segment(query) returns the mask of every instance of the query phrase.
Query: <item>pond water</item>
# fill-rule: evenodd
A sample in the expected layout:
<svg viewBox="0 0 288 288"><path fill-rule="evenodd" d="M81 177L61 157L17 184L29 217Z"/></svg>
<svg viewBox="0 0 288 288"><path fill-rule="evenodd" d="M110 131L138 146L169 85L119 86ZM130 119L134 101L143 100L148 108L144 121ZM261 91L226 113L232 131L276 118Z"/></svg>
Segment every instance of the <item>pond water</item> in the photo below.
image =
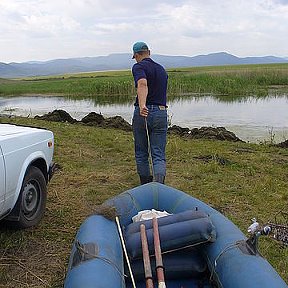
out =
<svg viewBox="0 0 288 288"><path fill-rule="evenodd" d="M262 98L249 97L244 99L232 101L224 101L212 96L190 97L179 98L168 102L169 110L168 108L169 119L172 125L177 125L190 128L206 126L224 127L228 130L234 132L241 140L257 143L261 141L269 141L273 138L275 142L281 142L288 139L288 95L277 96L273 96ZM130 123L133 111L133 100L123 103L99 104L96 99L73 100L65 97L55 96L44 96L6 97L0 97L0 114L24 116L34 117L36 115L42 115L57 109L62 109L66 111L75 119L80 120L86 115L92 111L103 114L104 117L121 116Z"/></svg>

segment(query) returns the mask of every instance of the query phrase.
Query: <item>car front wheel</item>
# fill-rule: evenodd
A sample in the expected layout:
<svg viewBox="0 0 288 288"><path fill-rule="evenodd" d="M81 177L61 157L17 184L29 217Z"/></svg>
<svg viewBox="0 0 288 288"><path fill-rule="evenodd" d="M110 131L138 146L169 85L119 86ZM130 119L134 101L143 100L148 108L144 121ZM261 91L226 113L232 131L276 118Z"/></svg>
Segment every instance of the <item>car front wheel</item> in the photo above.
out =
<svg viewBox="0 0 288 288"><path fill-rule="evenodd" d="M46 206L47 192L46 180L43 174L39 168L31 166L27 172L25 177L23 183L19 197L17 201L17 205L20 205L19 218L19 220L12 225L20 228L26 228L37 225L40 221L44 214Z"/></svg>

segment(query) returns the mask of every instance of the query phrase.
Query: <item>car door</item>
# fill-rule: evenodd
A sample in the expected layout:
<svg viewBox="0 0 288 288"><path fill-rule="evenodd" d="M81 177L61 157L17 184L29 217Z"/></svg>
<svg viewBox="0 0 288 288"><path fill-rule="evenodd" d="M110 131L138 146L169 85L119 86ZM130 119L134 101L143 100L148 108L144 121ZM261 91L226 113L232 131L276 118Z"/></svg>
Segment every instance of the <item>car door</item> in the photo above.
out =
<svg viewBox="0 0 288 288"><path fill-rule="evenodd" d="M5 172L4 159L1 147L0 145L0 215L3 213L2 209L4 204L5 198Z"/></svg>

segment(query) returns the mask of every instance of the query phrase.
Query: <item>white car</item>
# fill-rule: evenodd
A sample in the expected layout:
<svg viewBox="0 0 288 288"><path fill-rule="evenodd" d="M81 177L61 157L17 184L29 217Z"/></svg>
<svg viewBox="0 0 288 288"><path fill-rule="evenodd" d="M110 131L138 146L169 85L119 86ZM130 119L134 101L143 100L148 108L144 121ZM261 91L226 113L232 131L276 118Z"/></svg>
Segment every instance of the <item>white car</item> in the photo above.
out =
<svg viewBox="0 0 288 288"><path fill-rule="evenodd" d="M0 219L4 219L14 226L21 228L27 228L38 224L44 214L46 206L47 190L47 185L54 172L55 165L52 160L54 149L54 137L52 132L48 130L7 124L0 124Z"/></svg>

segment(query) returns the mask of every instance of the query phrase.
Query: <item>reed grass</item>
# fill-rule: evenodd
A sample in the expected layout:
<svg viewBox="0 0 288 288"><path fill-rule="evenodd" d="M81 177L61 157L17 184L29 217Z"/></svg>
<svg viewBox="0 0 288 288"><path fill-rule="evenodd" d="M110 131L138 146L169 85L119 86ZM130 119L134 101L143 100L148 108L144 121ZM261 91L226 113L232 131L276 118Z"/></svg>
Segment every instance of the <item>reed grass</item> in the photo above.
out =
<svg viewBox="0 0 288 288"><path fill-rule="evenodd" d="M284 64L279 65L255 65L233 66L208 67L186 70L174 70L169 73L170 77L169 78L170 83L169 88L170 94L184 94L188 92L200 93L210 93L215 95L242 96L264 96L268 94L268 90L272 87L282 87L288 85L288 65Z"/></svg>
<svg viewBox="0 0 288 288"><path fill-rule="evenodd" d="M267 96L270 88L279 88L288 90L288 64L265 64L261 65L216 66L212 67L198 67L178 69L168 69L169 79L168 91L169 97L175 97L184 96L191 93L198 95L206 94L210 94L218 96L231 96L235 97L252 96ZM34 77L22 79L9 80L4 80L0 81L0 96L11 95L36 94L59 94L76 98L105 96L113 98L121 96L130 97L136 93L131 72L127 71L114 71L89 73L71 74L48 77Z"/></svg>

